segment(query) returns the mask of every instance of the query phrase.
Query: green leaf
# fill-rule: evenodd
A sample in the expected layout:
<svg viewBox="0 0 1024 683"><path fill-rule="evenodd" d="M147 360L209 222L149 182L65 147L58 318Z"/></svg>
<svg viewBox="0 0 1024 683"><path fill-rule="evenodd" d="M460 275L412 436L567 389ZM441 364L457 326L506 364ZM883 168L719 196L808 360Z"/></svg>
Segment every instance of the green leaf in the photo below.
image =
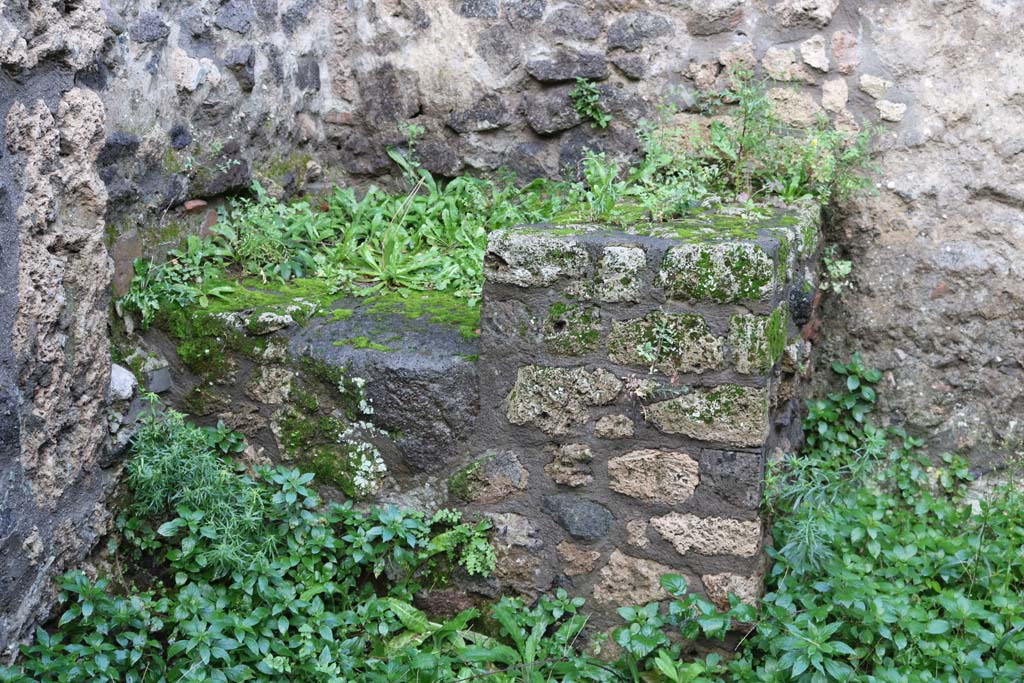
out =
<svg viewBox="0 0 1024 683"><path fill-rule="evenodd" d="M399 620L405 628L416 633L425 633L430 627L429 621L424 613L411 605L405 602L392 598L388 598L387 603L389 608Z"/></svg>
<svg viewBox="0 0 1024 683"><path fill-rule="evenodd" d="M679 596L685 595L687 591L687 581L682 575L676 574L662 574L659 579L661 586L672 595Z"/></svg>
<svg viewBox="0 0 1024 683"><path fill-rule="evenodd" d="M934 619L927 624L926 628L926 632L933 635L940 635L946 633L950 628L950 624L948 621L940 619Z"/></svg>

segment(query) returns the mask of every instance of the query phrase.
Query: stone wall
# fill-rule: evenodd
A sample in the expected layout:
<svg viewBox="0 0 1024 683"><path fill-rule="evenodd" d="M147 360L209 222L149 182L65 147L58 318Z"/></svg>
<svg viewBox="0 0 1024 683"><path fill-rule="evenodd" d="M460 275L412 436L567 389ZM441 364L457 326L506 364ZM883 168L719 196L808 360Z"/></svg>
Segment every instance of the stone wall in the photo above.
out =
<svg viewBox="0 0 1024 683"><path fill-rule="evenodd" d="M727 589L751 601L759 596L764 531L759 514L765 459L776 448L793 449L797 369L807 348L797 332L809 299L813 297L818 230L817 210L807 207L795 214L771 212L761 216L703 215L683 224L628 226L625 231L591 226L528 227L494 233L489 242L481 326L480 409L475 444L477 456L449 481L449 496L491 516L497 525L498 581L531 595L558 585L594 599L595 618L603 625L619 605L643 603L663 595L657 576L672 571L685 573L692 588L724 603ZM724 222L733 226L732 238L720 238Z"/></svg>
<svg viewBox="0 0 1024 683"><path fill-rule="evenodd" d="M105 188L94 166L104 142L104 107L95 92L74 86L75 75L99 53L103 29L98 4L85 0L75 3L7 2L0 13L0 327L4 341L0 348L0 657L49 612L55 593L51 577L77 565L106 528L105 499L110 478L102 471L107 443L107 396L110 369L107 326L110 268L104 241Z"/></svg>
<svg viewBox="0 0 1024 683"><path fill-rule="evenodd" d="M404 144L403 124L424 127L417 149L429 169L442 175L508 168L523 177L559 174L589 147L629 156L638 148L633 126L667 102L682 110L675 123L687 123L700 92L718 86L725 67L741 61L773 79L772 96L783 115L795 125L808 125L821 113L850 128L866 121L880 125L878 194L845 207L830 238L854 258L856 290L830 302L822 329L828 360L862 348L870 362L890 371L883 407L893 421L932 438L933 449L958 448L982 464L1020 450L1024 417L1020 359L1022 218L1020 80L1024 59L1019 43L1004 38L1021 33L1019 3L994 0L859 2L852 0L749 0L552 2L545 0L281 0L111 2L104 7L107 29L103 53L83 79L99 90L111 113L101 169L112 199L116 291L127 288L132 258L168 245L212 219L213 199L245 188L253 176L277 191L386 180L393 171L385 147ZM603 131L581 121L567 97L574 76L594 78L615 120Z"/></svg>

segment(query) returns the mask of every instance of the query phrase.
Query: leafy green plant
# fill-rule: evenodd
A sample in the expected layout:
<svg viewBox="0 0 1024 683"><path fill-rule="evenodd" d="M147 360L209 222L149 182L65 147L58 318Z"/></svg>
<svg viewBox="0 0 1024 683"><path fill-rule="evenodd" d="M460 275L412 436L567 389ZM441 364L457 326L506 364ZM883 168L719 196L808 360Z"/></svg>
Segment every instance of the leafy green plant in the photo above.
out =
<svg viewBox="0 0 1024 683"><path fill-rule="evenodd" d="M226 426L222 420L218 420L216 427L208 427L204 429L206 435L207 443L214 449L219 451L223 454L228 454L241 452L245 450L246 445L244 436Z"/></svg>
<svg viewBox="0 0 1024 683"><path fill-rule="evenodd" d="M825 249L822 259L824 270L821 286L824 291L830 291L838 295L853 288L853 284L850 278L853 266L851 260L837 258L836 248L831 245Z"/></svg>
<svg viewBox="0 0 1024 683"><path fill-rule="evenodd" d="M590 121L593 127L604 128L611 122L612 118L601 102L601 93L597 86L589 79L577 77L575 86L570 93L570 97L577 112L583 120Z"/></svg>

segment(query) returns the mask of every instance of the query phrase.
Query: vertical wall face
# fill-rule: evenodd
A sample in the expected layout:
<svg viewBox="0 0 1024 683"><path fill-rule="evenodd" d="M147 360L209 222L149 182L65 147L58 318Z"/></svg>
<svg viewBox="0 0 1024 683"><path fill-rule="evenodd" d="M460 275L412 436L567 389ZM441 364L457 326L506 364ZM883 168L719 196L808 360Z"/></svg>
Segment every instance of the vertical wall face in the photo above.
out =
<svg viewBox="0 0 1024 683"><path fill-rule="evenodd" d="M793 215L704 217L668 226L638 226L626 233L595 226L528 227L492 234L487 253L479 367L481 403L477 442L479 457L450 480L449 490L495 520L499 548L498 581L532 595L558 584L592 598L601 624L621 605L643 603L663 595L657 577L672 570L687 575L693 588L723 602L728 590L754 600L759 592L764 529L758 512L766 456L786 435L793 392L792 360L803 350L803 340L789 341L796 329L789 308L800 309L818 237L815 209ZM719 222L732 224L732 239L722 239Z"/></svg>
<svg viewBox="0 0 1024 683"><path fill-rule="evenodd" d="M107 331L109 263L103 241L106 192L94 166L104 139L104 107L95 93L74 86L74 76L98 53L102 32L98 3L87 1L73 3L7 2L0 13L0 293L0 322L4 340L0 353L0 653L7 650L47 613L54 594L52 577L76 564L92 547L105 525L105 479L100 465L107 439L106 406L110 364Z"/></svg>
<svg viewBox="0 0 1024 683"><path fill-rule="evenodd" d="M1020 265L1024 260L1021 160L1024 125L1020 93L1024 48L1014 37L1024 31L1018 3L989 0L871 2L855 0L695 0L691 2L547 2L543 0L309 0L112 1L104 6L106 38L102 55L84 75L109 104L108 140L100 163L112 200L119 293L130 283L132 258L173 242L204 221L205 213L186 214L180 207L189 198L212 198L245 188L253 176L274 189L335 181L367 183L394 173L385 148L405 142L399 126L412 123L425 129L417 148L425 165L437 174L489 173L503 166L525 177L559 174L590 148L627 156L639 149L634 126L666 102L679 107L678 125L695 115L698 94L721 86L728 65L744 64L768 78L779 113L794 126L809 126L820 114L847 128L868 120L879 126L879 192L845 211L833 239L853 255L855 289L827 311L822 331L829 361L859 349L891 375L881 400L890 419L930 438L935 451L953 447L982 461L1020 451L1024 421L1023 368L1017 341L1024 326ZM568 96L575 76L594 78L614 119L607 129L594 128L580 118Z"/></svg>

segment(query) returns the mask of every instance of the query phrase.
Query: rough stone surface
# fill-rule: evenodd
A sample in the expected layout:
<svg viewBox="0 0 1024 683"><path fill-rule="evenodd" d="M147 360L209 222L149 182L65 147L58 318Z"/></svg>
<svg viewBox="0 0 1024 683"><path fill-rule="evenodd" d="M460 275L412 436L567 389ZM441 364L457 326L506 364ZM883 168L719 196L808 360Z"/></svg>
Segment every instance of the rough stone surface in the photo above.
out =
<svg viewBox="0 0 1024 683"><path fill-rule="evenodd" d="M512 451L501 451L486 454L480 459L458 472L449 482L449 490L451 494L470 502L482 504L493 504L526 489L529 482L529 474L523 466L518 455Z"/></svg>
<svg viewBox="0 0 1024 683"><path fill-rule="evenodd" d="M650 542L647 536L647 531L649 524L646 520L632 520L626 523L627 535L627 542L632 546L640 548L644 548L648 546Z"/></svg>
<svg viewBox="0 0 1024 683"><path fill-rule="evenodd" d="M283 404L287 402L291 394L291 385L295 375L293 371L283 367L265 366L260 366L254 372L247 385L246 390L247 395L254 400L267 404Z"/></svg>
<svg viewBox="0 0 1024 683"><path fill-rule="evenodd" d="M712 245L688 244L672 247L666 253L659 275L660 281L669 297L682 299L715 301L721 303L763 299L772 293L776 286L776 276L774 264L770 256L758 245L721 243Z"/></svg>
<svg viewBox="0 0 1024 683"><path fill-rule="evenodd" d="M543 504L544 510L556 520L572 537L586 541L597 541L605 537L613 524L613 516L609 509L603 505L581 497L575 494L559 494L545 496Z"/></svg>
<svg viewBox="0 0 1024 683"><path fill-rule="evenodd" d="M813 82L813 77L798 60L795 51L791 48L778 48L772 47L767 51L762 61L764 72L771 78L778 81L796 81Z"/></svg>
<svg viewBox="0 0 1024 683"><path fill-rule="evenodd" d="M720 610L727 610L730 605L729 596L734 595L744 603L753 606L757 605L763 593L763 587L764 577L760 574L751 576L729 573L705 575L701 577L704 588L709 600L715 604Z"/></svg>
<svg viewBox="0 0 1024 683"><path fill-rule="evenodd" d="M107 458L108 401L111 377L107 324L111 273L104 244L107 191L94 166L105 144L105 111L98 95L89 89L74 87L74 76L94 63L103 42L106 19L97 0L83 0L74 4L18 3L0 13L0 295L0 419L0 635L0 661L49 616L56 593L53 577L75 567L107 530L110 516L104 504L115 477L112 458Z"/></svg>
<svg viewBox="0 0 1024 683"><path fill-rule="evenodd" d="M591 449L586 444L567 444L549 449L553 460L544 467L545 473L557 484L574 488L589 484L593 479L590 463L593 457Z"/></svg>
<svg viewBox="0 0 1024 683"><path fill-rule="evenodd" d="M113 364L111 369L110 390L110 394L111 400L118 401L126 401L132 398L138 385L137 379L129 370L117 364Z"/></svg>
<svg viewBox="0 0 1024 683"><path fill-rule="evenodd" d="M595 424L595 436L604 439L625 439L633 437L635 430L635 425L632 419L625 415L618 414L601 417Z"/></svg>
<svg viewBox="0 0 1024 683"><path fill-rule="evenodd" d="M643 249L635 247L611 246L605 248L598 264L595 296L602 301L612 303L637 301L641 287L640 274L646 266L646 254Z"/></svg>
<svg viewBox="0 0 1024 683"><path fill-rule="evenodd" d="M737 385L725 385L714 388L694 388L690 392L672 399L651 404L644 409L646 419L665 434L681 434L704 441L725 443L741 447L751 447L761 445L766 437L768 428L768 403L766 390L744 387Z"/></svg>
<svg viewBox="0 0 1024 683"><path fill-rule="evenodd" d="M784 26L810 26L820 28L828 25L840 4L840 0L780 0L772 6L774 11L778 16Z"/></svg>
<svg viewBox="0 0 1024 683"><path fill-rule="evenodd" d="M624 495L643 500L649 500L669 505L680 505L692 496L700 481L698 462L685 453L645 449L631 452L608 460L609 488Z"/></svg>
<svg viewBox="0 0 1024 683"><path fill-rule="evenodd" d="M683 556L692 551L704 555L734 555L742 557L753 557L761 550L762 530L760 521L746 521L734 519L709 517L699 517L694 514L672 513L651 519L651 526Z"/></svg>
<svg viewBox="0 0 1024 683"><path fill-rule="evenodd" d="M518 371L516 381L507 401L507 418L513 424L521 425L530 424L549 434L556 435L568 433L573 426L584 423L588 416L588 407L607 404L614 400L622 388L622 382L607 370L599 369L591 372L581 368L564 368L525 366Z"/></svg>
<svg viewBox="0 0 1024 683"><path fill-rule="evenodd" d="M563 564L563 573L567 576L572 577L590 573L594 570L601 556L600 552L588 549L563 540L557 547L559 558Z"/></svg>
<svg viewBox="0 0 1024 683"><path fill-rule="evenodd" d="M484 261L485 275L489 281L525 287L548 285L561 277L580 277L585 273L589 263L589 258L585 250L574 242L538 234L531 234L509 231L496 231L490 235Z"/></svg>
<svg viewBox="0 0 1024 683"><path fill-rule="evenodd" d="M650 560L628 556L618 550L613 550L608 562L599 572L600 580L594 588L593 599L598 602L620 606L625 605L643 605L652 601L665 599L669 597L660 584L660 575L672 572L672 568Z"/></svg>
<svg viewBox="0 0 1024 683"><path fill-rule="evenodd" d="M884 98L888 90L893 85L890 81L872 74L862 74L858 82L858 88L874 99L880 99Z"/></svg>
<svg viewBox="0 0 1024 683"><path fill-rule="evenodd" d="M696 314L670 314L656 312L644 318L622 322L615 321L608 339L609 359L620 365L645 366L670 376L680 373L699 373L718 368L724 360L723 340L717 336L711 334L703 317Z"/></svg>
<svg viewBox="0 0 1024 683"><path fill-rule="evenodd" d="M652 40L670 33L672 29L672 23L663 16L648 12L634 12L621 17L611 24L608 31L608 48L620 48L630 51L636 51Z"/></svg>
<svg viewBox="0 0 1024 683"><path fill-rule="evenodd" d="M526 63L526 69L529 74L542 83L550 83L575 80L577 78L596 80L604 79L608 74L607 64L603 54L595 52L578 52L566 50L562 50L552 54L532 59Z"/></svg>
<svg viewBox="0 0 1024 683"><path fill-rule="evenodd" d="M823 72L828 72L830 67L829 60L826 49L826 42L824 37L820 35L816 35L800 43L799 50L804 63L817 70Z"/></svg>

